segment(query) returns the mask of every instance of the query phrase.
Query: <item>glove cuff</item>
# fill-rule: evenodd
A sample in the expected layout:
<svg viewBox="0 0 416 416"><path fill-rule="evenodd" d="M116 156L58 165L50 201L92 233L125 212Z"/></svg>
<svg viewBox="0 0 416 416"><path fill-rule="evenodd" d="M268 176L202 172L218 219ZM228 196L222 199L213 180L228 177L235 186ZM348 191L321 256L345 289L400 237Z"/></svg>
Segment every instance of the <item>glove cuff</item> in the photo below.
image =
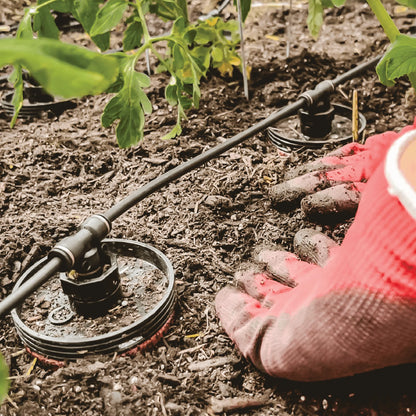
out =
<svg viewBox="0 0 416 416"><path fill-rule="evenodd" d="M385 176L389 186L388 190L391 195L398 198L398 199L410 215L416 220L416 190L403 173L400 167L400 161L404 152L412 142L416 141L416 130L411 130L406 133L395 141L388 151L385 163ZM416 165L416 154L414 164Z"/></svg>

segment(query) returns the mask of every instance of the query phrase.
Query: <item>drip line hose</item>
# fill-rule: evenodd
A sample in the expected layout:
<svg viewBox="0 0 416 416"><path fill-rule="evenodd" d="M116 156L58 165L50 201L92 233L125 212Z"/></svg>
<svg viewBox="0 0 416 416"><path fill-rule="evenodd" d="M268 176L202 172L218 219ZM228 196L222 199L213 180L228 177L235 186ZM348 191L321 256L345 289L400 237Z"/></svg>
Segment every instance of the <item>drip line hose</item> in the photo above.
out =
<svg viewBox="0 0 416 416"><path fill-rule="evenodd" d="M359 75L369 69L375 67L381 57L379 56L348 71L331 80L322 81L314 89L302 93L296 101L273 113L265 119L244 131L239 133L230 139L172 169L158 177L125 198L104 213L91 216L81 225L77 233L64 239L55 246L48 255L49 260L33 276L0 302L0 316L3 316L20 304L32 293L57 272L71 270L75 263L82 259L85 253L90 249L97 246L111 230L112 222L132 207L161 188L243 142L249 138L271 126L281 120L293 115L302 108L311 106L318 101L334 92L337 86Z"/></svg>

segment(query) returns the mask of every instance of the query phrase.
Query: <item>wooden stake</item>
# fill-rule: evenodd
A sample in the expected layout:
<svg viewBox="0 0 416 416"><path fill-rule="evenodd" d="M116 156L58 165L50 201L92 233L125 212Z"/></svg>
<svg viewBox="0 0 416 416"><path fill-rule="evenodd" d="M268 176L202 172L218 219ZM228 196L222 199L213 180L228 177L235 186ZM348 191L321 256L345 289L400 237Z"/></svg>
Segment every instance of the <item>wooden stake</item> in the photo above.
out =
<svg viewBox="0 0 416 416"><path fill-rule="evenodd" d="M352 114L352 137L354 142L358 142L358 97L357 90L353 90Z"/></svg>

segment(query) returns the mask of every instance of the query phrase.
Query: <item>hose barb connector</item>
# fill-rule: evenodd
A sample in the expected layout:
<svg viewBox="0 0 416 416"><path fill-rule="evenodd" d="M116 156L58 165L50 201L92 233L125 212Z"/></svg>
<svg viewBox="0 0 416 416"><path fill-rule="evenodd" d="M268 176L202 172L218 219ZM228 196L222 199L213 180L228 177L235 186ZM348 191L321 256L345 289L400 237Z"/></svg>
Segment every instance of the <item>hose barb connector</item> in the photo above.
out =
<svg viewBox="0 0 416 416"><path fill-rule="evenodd" d="M48 254L48 258L59 257L62 261L62 267L61 271L67 271L73 268L83 259L85 254L93 247L98 245L101 241L111 230L111 222L107 220L105 216L98 214L97 215L93 215L81 224L76 234L65 238L58 243Z"/></svg>
<svg viewBox="0 0 416 416"><path fill-rule="evenodd" d="M299 98L303 98L306 100L308 108L312 108L317 106L321 101L326 101L329 95L335 91L335 87L334 83L330 80L325 80L316 85L316 87L312 90L308 90L300 94Z"/></svg>

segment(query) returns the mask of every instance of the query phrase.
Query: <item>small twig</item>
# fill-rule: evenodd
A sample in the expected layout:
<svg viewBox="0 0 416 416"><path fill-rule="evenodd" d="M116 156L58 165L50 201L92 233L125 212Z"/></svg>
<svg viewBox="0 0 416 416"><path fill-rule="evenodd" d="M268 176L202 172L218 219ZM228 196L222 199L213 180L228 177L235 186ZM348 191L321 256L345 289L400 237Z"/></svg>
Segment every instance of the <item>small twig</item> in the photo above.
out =
<svg viewBox="0 0 416 416"><path fill-rule="evenodd" d="M190 371L203 371L207 369L210 369L228 364L236 363L239 361L233 356L223 356L221 357L217 357L200 362L194 362L190 363L189 367L188 367Z"/></svg>
<svg viewBox="0 0 416 416"><path fill-rule="evenodd" d="M11 399L9 395L8 396L7 394L6 399L9 403L10 404L16 409L18 409L18 405Z"/></svg>
<svg viewBox="0 0 416 416"><path fill-rule="evenodd" d="M214 413L221 413L234 410L242 410L251 408L256 407L263 406L270 402L270 399L268 395L261 397L257 398L245 397L236 397L232 398L220 399L211 398L211 408Z"/></svg>
<svg viewBox="0 0 416 416"><path fill-rule="evenodd" d="M358 97L357 90L353 90L352 114L352 137L354 142L358 142Z"/></svg>
<svg viewBox="0 0 416 416"><path fill-rule="evenodd" d="M163 416L168 416L167 412L165 407L164 398L162 394L163 393L158 393L159 403L161 407L161 409Z"/></svg>
<svg viewBox="0 0 416 416"><path fill-rule="evenodd" d="M26 351L26 349L20 349L20 350L11 354L11 357L14 358L24 354Z"/></svg>
<svg viewBox="0 0 416 416"><path fill-rule="evenodd" d="M206 344L200 344L200 345L186 349L179 351L178 354L181 355L188 353L191 353L196 351L206 346Z"/></svg>

